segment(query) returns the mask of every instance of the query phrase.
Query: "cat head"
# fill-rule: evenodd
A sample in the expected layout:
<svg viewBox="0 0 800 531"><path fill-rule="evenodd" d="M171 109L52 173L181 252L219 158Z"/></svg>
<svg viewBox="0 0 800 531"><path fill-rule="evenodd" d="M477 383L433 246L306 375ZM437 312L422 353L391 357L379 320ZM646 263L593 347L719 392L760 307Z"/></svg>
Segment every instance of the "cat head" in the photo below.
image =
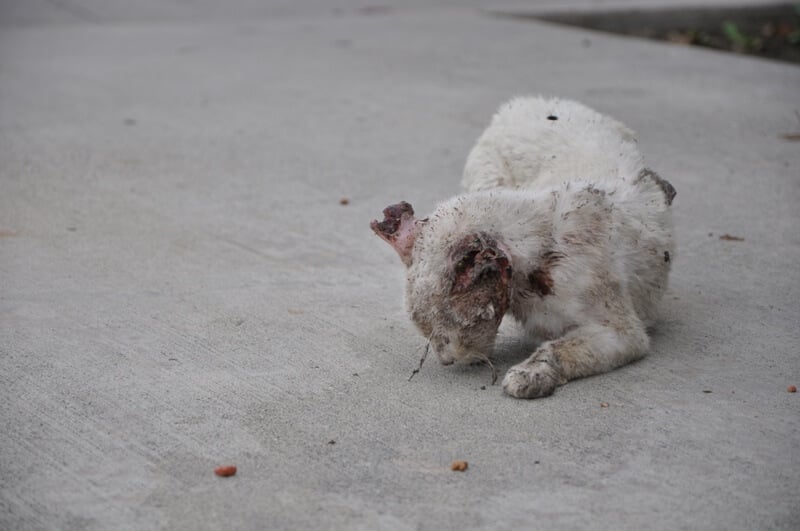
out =
<svg viewBox="0 0 800 531"><path fill-rule="evenodd" d="M507 248L489 232L469 228L463 221L463 211L442 206L429 218L417 220L410 204L402 202L384 209L384 220L371 222L372 230L394 248L407 268L406 305L412 320L424 337L428 338L442 365L485 360L491 353L499 325L510 304L510 283L512 274L511 255Z"/></svg>

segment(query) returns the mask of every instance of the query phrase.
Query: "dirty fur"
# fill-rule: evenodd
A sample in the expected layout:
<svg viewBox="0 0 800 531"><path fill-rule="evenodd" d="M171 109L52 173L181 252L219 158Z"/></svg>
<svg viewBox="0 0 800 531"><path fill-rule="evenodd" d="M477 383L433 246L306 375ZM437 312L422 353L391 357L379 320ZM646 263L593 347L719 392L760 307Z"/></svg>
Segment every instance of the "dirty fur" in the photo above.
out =
<svg viewBox="0 0 800 531"><path fill-rule="evenodd" d="M443 365L489 360L499 325L506 314L514 318L540 345L527 359L509 369L502 382L505 393L517 398L533 398L551 395L556 387L570 380L612 370L644 356L650 346L646 326L655 318L656 306L666 288L669 271L675 256L670 208L676 189L644 164L631 129L574 101L537 98L515 98L501 107L468 156L461 184L467 192L439 204L428 218L418 220L407 202L387 207L384 222L373 221L372 230L395 248L407 268L406 305L413 322L431 345Z"/></svg>

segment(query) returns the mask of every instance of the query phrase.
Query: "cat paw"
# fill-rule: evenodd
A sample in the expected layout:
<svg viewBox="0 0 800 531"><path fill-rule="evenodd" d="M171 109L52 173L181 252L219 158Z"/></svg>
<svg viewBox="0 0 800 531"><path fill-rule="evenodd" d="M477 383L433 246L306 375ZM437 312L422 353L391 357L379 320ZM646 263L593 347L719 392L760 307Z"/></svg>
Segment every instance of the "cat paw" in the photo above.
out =
<svg viewBox="0 0 800 531"><path fill-rule="evenodd" d="M505 393L516 398L537 398L552 395L557 386L563 383L563 378L553 366L544 361L534 361L521 364L509 369L502 382L502 386Z"/></svg>

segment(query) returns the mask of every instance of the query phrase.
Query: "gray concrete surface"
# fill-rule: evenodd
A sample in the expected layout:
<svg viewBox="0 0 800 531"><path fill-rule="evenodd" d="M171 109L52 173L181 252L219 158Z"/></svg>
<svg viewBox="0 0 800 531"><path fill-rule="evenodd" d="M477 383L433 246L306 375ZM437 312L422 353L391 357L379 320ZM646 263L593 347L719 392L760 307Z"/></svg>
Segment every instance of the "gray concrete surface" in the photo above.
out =
<svg viewBox="0 0 800 531"><path fill-rule="evenodd" d="M481 2L394 2L383 8L349 2L268 3L162 2L37 1L0 3L0 529L691 529L798 529L800 395L786 393L787 385L799 383L800 144L779 136L800 130L800 69L791 65L480 14ZM680 249L649 358L613 373L570 383L548 399L521 402L504 396L483 368L447 369L430 360L413 381L407 381L423 345L402 309L403 272L392 250L372 235L367 224L387 203L407 199L422 213L456 191L465 155L497 105L514 94L563 94L610 113L637 130L650 163L679 189L674 207ZM504 370L530 349L506 326L495 357ZM227 462L240 467L235 478L216 478L212 469ZM448 470L453 458L470 461L465 474ZM726 232L745 241L719 240Z"/></svg>

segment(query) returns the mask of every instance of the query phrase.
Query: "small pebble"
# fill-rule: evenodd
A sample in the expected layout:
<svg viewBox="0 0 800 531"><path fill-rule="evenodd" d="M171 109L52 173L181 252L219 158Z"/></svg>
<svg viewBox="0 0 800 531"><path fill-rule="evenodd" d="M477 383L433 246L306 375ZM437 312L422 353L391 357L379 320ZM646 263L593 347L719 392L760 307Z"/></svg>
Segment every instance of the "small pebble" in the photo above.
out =
<svg viewBox="0 0 800 531"><path fill-rule="evenodd" d="M451 470L454 471L466 471L468 467L468 463L466 461L460 460L456 460L451 463Z"/></svg>
<svg viewBox="0 0 800 531"><path fill-rule="evenodd" d="M344 197L340 199L339 204L345 206L343 205L347 205L351 202L350 201L348 198Z"/></svg>
<svg viewBox="0 0 800 531"><path fill-rule="evenodd" d="M608 408L609 406L610 405L606 402L601 402L600 405L600 407L604 408Z"/></svg>
<svg viewBox="0 0 800 531"><path fill-rule="evenodd" d="M217 476L224 477L229 477L235 475L237 471L237 467L232 465L225 465L227 466L222 466L215 468L214 472Z"/></svg>

